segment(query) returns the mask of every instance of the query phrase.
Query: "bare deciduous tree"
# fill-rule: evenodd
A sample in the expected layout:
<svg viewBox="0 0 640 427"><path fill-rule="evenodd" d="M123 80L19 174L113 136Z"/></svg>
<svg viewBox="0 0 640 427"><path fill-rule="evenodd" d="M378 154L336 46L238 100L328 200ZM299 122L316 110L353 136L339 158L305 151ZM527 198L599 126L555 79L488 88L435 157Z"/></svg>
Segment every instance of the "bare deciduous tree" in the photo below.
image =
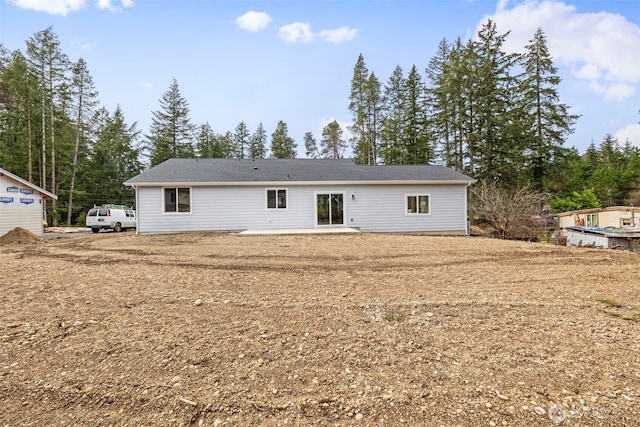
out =
<svg viewBox="0 0 640 427"><path fill-rule="evenodd" d="M548 199L548 195L535 191L529 184L511 191L506 190L495 185L481 182L472 189L475 214L480 218L494 227L499 237L503 239L516 236L515 230L522 228L523 223L522 219L529 215L541 212L544 204Z"/></svg>

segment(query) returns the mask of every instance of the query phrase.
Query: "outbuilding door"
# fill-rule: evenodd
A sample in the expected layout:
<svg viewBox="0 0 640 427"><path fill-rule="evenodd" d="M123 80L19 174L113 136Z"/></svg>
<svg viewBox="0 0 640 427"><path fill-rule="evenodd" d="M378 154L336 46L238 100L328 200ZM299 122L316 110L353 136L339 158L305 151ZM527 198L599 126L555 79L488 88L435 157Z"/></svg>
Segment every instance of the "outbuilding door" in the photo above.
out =
<svg viewBox="0 0 640 427"><path fill-rule="evenodd" d="M316 221L318 226L335 225L344 225L344 200L345 196L344 193L316 193Z"/></svg>

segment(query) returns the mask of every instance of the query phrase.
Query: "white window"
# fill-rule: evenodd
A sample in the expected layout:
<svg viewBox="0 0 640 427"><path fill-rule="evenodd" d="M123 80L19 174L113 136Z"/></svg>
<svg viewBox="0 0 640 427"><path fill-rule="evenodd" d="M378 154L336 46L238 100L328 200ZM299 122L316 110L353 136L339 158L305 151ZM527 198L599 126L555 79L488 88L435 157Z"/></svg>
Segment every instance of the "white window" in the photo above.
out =
<svg viewBox="0 0 640 427"><path fill-rule="evenodd" d="M422 215L430 213L430 195L406 195L406 213L409 215Z"/></svg>
<svg viewBox="0 0 640 427"><path fill-rule="evenodd" d="M191 212L191 207L190 188L164 188L164 213L187 213Z"/></svg>
<svg viewBox="0 0 640 427"><path fill-rule="evenodd" d="M586 222L585 226L588 227L598 227L598 214L586 214Z"/></svg>
<svg viewBox="0 0 640 427"><path fill-rule="evenodd" d="M267 205L267 209L287 209L287 189L267 189L266 191Z"/></svg>

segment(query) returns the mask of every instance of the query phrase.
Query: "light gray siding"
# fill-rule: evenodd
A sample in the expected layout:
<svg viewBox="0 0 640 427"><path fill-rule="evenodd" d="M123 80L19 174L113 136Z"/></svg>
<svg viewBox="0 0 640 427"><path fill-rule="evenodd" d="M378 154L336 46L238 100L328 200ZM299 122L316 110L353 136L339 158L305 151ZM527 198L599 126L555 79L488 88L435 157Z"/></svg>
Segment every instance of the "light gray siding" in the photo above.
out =
<svg viewBox="0 0 640 427"><path fill-rule="evenodd" d="M467 225L466 210L466 185L295 185L270 187L254 186L216 186L191 188L191 213L163 214L163 189L159 187L141 187L137 188L138 233L155 233L183 231L316 228L316 193L345 193L344 226L359 228L364 231L381 232L424 232L454 234L465 234ZM406 215L406 194L425 194L430 196L430 215ZM287 188L287 209L266 209L266 188Z"/></svg>
<svg viewBox="0 0 640 427"><path fill-rule="evenodd" d="M373 186L354 187L348 191L354 194L355 198L348 197L349 209L348 225L359 228L363 231L386 232L419 232L465 234L467 226L466 197L466 185L381 185ZM410 194L430 195L430 213L426 215L406 215L406 197Z"/></svg>

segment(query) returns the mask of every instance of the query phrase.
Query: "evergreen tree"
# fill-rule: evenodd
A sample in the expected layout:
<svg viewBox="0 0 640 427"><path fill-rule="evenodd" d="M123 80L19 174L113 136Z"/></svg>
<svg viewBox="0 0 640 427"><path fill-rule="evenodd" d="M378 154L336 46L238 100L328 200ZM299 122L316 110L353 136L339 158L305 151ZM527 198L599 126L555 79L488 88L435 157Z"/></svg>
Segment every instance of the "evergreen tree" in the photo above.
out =
<svg viewBox="0 0 640 427"><path fill-rule="evenodd" d="M222 153L222 158L235 158L236 148L235 150L234 136L229 130L224 134L218 135L216 139L217 139L218 145Z"/></svg>
<svg viewBox="0 0 640 427"><path fill-rule="evenodd" d="M257 159L261 159L266 157L267 151L266 145L267 143L267 135L262 123L261 121L255 131L250 138L249 153L250 158Z"/></svg>
<svg viewBox="0 0 640 427"><path fill-rule="evenodd" d="M479 139L478 124L480 120L478 116L479 107L477 106L479 78L478 67L479 60L476 44L470 41L465 44L458 38L452 50L449 63L444 76L440 81L438 89L442 91L436 99L439 103L434 107L436 111L440 110L444 111L443 115L439 115L437 121L446 120L452 138L455 155L453 162L457 169L471 176L476 176L476 169L475 160L477 156ZM450 106L442 104L448 101Z"/></svg>
<svg viewBox="0 0 640 427"><path fill-rule="evenodd" d="M434 155L429 140L426 111L425 88L419 73L415 65L411 69L404 83L404 103L403 107L404 113L402 124L402 133L406 150L406 163L411 164L429 164L433 159Z"/></svg>
<svg viewBox="0 0 640 427"><path fill-rule="evenodd" d="M271 153L272 157L278 159L295 158L297 153L296 150L297 145L295 143L294 139L288 136L288 130L287 125L284 121L280 120L277 124L276 128L271 137Z"/></svg>
<svg viewBox="0 0 640 427"><path fill-rule="evenodd" d="M563 212L577 210L599 208L601 205L592 188L588 188L581 192L575 191L569 196L563 197L556 197L551 202L551 207L554 212Z"/></svg>
<svg viewBox="0 0 640 427"><path fill-rule="evenodd" d="M208 122L200 126L196 136L196 140L195 145L196 153L199 158L219 158L224 157L224 153L214 132Z"/></svg>
<svg viewBox="0 0 640 427"><path fill-rule="evenodd" d="M52 27L48 27L28 39L27 44L27 52L29 71L35 75L39 85L38 89L40 97L41 153L41 163L40 186L53 192L57 193L57 175L56 162L58 151L56 144L56 121L63 121L62 117L56 117L56 107L65 95L64 90L68 87L67 76L70 66L70 62L66 54L61 51L58 37L53 31ZM52 212L52 225L57 227L57 202L54 198L51 202ZM47 158L49 154L49 183L47 185Z"/></svg>
<svg viewBox="0 0 640 427"><path fill-rule="evenodd" d="M98 94L95 88L92 77L88 70L86 62L81 58L74 65L72 70L73 74L73 79L71 89L72 101L75 114L75 118L74 129L75 133L73 154L70 169L70 177L69 192L67 210L67 225L72 226L73 206L75 185L79 156L81 152L86 154L87 136L90 132L90 121L98 104Z"/></svg>
<svg viewBox="0 0 640 427"><path fill-rule="evenodd" d="M507 54L501 49L508 34L498 34L495 23L490 20L481 28L478 34L478 39L475 43L475 70L478 77L475 88L476 98L472 105L476 110L473 132L475 147L475 177L487 181L509 184L517 175L512 167L517 161L522 149L517 136L510 133L512 120L517 120L512 111L515 82L510 72L518 56L511 54Z"/></svg>
<svg viewBox="0 0 640 427"><path fill-rule="evenodd" d="M623 204L630 193L638 181L640 171L627 169L627 160L617 139L608 133L599 147L598 154L597 165L590 178L589 182L595 193L598 199L603 206L613 206Z"/></svg>
<svg viewBox="0 0 640 427"><path fill-rule="evenodd" d="M32 74L28 72L27 60L19 50L10 53L0 45L0 165L10 171L33 182L34 156L33 147L34 137L33 120L34 110L37 100L38 83Z"/></svg>
<svg viewBox="0 0 640 427"><path fill-rule="evenodd" d="M250 148L250 132L245 122L242 121L236 126L234 136L235 158L245 158L245 154L249 154Z"/></svg>
<svg viewBox="0 0 640 427"><path fill-rule="evenodd" d="M369 74L362 54L360 54L354 67L354 74L352 79L349 109L354 117L350 129L353 136L352 141L354 160L361 164L377 164L378 154L378 142L382 119L382 105L381 86L374 73Z"/></svg>
<svg viewBox="0 0 640 427"><path fill-rule="evenodd" d="M387 164L401 164L406 163L407 151L405 144L406 139L403 132L405 131L404 120L406 115L405 108L406 104L405 99L406 81L404 77L402 68L398 65L394 70L383 90L383 106L384 114L382 122L381 141L379 153L382 163Z"/></svg>
<svg viewBox="0 0 640 427"><path fill-rule="evenodd" d="M460 142L456 137L455 126L457 114L455 99L460 86L453 69L453 49L445 38L439 43L436 55L430 61L425 71L429 85L426 90L428 102L431 113L430 127L436 147L440 150L437 154L444 164L457 170L462 170L464 166L463 153Z"/></svg>
<svg viewBox="0 0 640 427"><path fill-rule="evenodd" d="M127 124L121 109L118 105L112 115L104 108L99 109L94 116L93 120L96 134L96 138L91 147L91 153L86 166L83 170L83 181L87 183L85 190L91 204L115 203L119 204L134 205L135 199L133 190L121 184L128 179L139 174L143 169L143 165L140 159L141 149L137 143L140 137L140 133L137 129L137 123Z"/></svg>
<svg viewBox="0 0 640 427"><path fill-rule="evenodd" d="M553 165L567 152L562 147L566 136L573 132L573 125L580 116L568 114L569 107L565 104L561 103L557 88L561 81L548 50L545 36L542 29L538 28L533 38L526 47L526 52L523 56L524 73L521 77L523 85L519 91L522 97L522 118L529 118L526 131L529 136L527 143L525 154L530 179L536 187L540 189L546 186L549 181L556 182L560 171Z"/></svg>
<svg viewBox="0 0 640 427"><path fill-rule="evenodd" d="M334 120L323 128L320 154L325 158L329 158L338 159L342 158L347 145L346 141L343 138L343 131L338 122Z"/></svg>
<svg viewBox="0 0 640 427"><path fill-rule="evenodd" d="M146 137L150 155L151 167L171 158L189 158L194 156L194 136L195 128L190 120L188 102L180 93L177 80L173 79L168 90L164 93L160 103L160 110L154 111L149 133Z"/></svg>
<svg viewBox="0 0 640 427"><path fill-rule="evenodd" d="M310 158L316 159L320 157L320 153L318 149L317 143L315 138L311 132L306 132L304 136L305 151L305 155Z"/></svg>

